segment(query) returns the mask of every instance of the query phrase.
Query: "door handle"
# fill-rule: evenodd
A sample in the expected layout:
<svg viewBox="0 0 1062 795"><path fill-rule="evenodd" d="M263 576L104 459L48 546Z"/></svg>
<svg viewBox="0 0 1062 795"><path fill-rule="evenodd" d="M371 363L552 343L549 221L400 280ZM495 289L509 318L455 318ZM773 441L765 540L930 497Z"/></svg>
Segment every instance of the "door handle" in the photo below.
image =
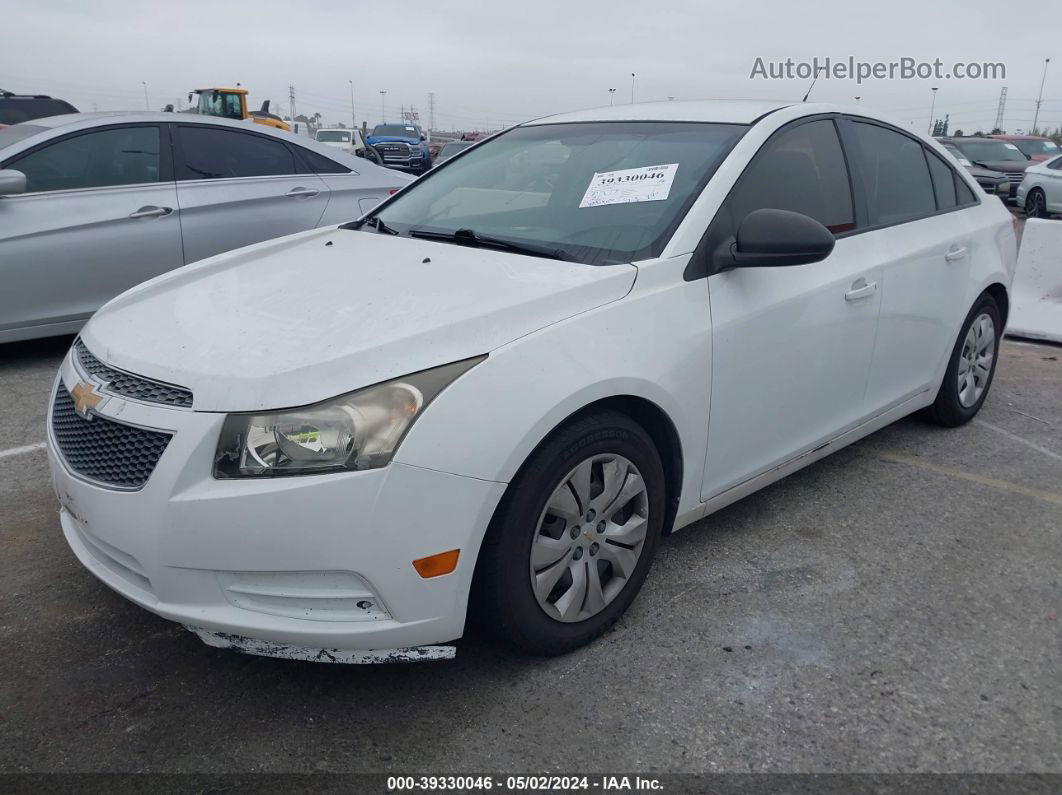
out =
<svg viewBox="0 0 1062 795"><path fill-rule="evenodd" d="M284 195L287 197L294 198L309 198L318 195L320 191L316 189L312 189L303 187L294 187Z"/></svg>
<svg viewBox="0 0 1062 795"><path fill-rule="evenodd" d="M130 213L128 217L132 219L144 218L161 217L168 216L173 212L173 208L167 207L160 207L152 205L148 205L140 208L134 212Z"/></svg>
<svg viewBox="0 0 1062 795"><path fill-rule="evenodd" d="M868 283L865 279L861 278L852 284L851 288L845 294L845 300L851 302L860 300L872 296L877 288L877 282L872 282Z"/></svg>
<svg viewBox="0 0 1062 795"><path fill-rule="evenodd" d="M966 256L966 248L961 246L956 246L947 251L944 257L947 262L956 261Z"/></svg>

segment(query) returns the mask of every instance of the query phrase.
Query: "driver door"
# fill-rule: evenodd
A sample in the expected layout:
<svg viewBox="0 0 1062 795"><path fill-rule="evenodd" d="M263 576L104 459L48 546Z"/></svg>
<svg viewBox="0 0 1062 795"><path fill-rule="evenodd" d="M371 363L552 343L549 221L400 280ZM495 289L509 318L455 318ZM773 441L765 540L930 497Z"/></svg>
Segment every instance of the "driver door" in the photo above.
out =
<svg viewBox="0 0 1062 795"><path fill-rule="evenodd" d="M866 418L864 401L881 305L882 267L878 264L871 234L853 234L863 213L861 201L856 201L835 123L831 117L815 117L784 127L766 142L737 182L708 231L709 252L734 235L741 221L754 209L771 208L800 212L821 222L838 237L833 252L822 262L787 267L743 267L708 276L712 325L712 389L705 470L701 498L705 501L819 446Z"/></svg>

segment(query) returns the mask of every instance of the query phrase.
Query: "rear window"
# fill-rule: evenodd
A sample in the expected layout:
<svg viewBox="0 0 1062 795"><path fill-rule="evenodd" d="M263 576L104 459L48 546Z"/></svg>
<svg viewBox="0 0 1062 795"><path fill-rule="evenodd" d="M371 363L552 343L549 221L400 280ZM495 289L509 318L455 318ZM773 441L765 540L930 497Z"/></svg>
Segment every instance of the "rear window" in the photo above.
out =
<svg viewBox="0 0 1062 795"><path fill-rule="evenodd" d="M77 112L76 108L64 101L55 99L15 98L0 98L0 124L12 125L39 118L73 113Z"/></svg>

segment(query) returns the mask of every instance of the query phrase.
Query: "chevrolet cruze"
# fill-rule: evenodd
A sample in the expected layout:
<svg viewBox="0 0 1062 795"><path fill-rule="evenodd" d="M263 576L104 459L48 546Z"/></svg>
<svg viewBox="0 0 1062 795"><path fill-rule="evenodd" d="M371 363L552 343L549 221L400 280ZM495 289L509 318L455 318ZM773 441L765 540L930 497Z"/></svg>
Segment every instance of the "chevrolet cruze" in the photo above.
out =
<svg viewBox="0 0 1062 795"><path fill-rule="evenodd" d="M857 107L712 101L607 108L535 120L467 149L358 220L229 252L149 281L111 301L93 317L69 351L53 389L47 438L63 533L80 561L112 589L161 616L182 623L211 645L282 657L351 662L448 657L470 621L530 653L558 655L588 642L617 622L645 581L660 538L916 410L945 427L960 425L977 414L992 384L1017 245L1011 215L933 142Z"/></svg>

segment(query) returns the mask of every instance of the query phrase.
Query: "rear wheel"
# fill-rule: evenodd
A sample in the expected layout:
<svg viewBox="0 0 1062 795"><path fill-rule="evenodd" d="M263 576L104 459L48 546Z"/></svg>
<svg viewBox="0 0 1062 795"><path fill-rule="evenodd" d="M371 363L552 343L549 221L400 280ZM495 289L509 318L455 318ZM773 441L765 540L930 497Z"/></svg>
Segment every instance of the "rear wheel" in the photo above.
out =
<svg viewBox="0 0 1062 795"><path fill-rule="evenodd" d="M994 375L1002 333L1002 323L998 307L992 296L986 293L982 295L965 320L935 402L927 410L928 417L942 426L953 427L966 423L978 413L988 393Z"/></svg>
<svg viewBox="0 0 1062 795"><path fill-rule="evenodd" d="M664 472L658 453L646 431L625 415L609 411L587 416L559 430L531 456L512 483L490 527L478 560L470 611L483 628L525 651L546 655L561 654L588 643L614 624L634 599L648 572L662 528L666 502Z"/></svg>
<svg viewBox="0 0 1062 795"><path fill-rule="evenodd" d="M1038 188L1029 191L1026 197L1025 204L1025 213L1028 218L1047 218L1046 197L1043 191Z"/></svg>

